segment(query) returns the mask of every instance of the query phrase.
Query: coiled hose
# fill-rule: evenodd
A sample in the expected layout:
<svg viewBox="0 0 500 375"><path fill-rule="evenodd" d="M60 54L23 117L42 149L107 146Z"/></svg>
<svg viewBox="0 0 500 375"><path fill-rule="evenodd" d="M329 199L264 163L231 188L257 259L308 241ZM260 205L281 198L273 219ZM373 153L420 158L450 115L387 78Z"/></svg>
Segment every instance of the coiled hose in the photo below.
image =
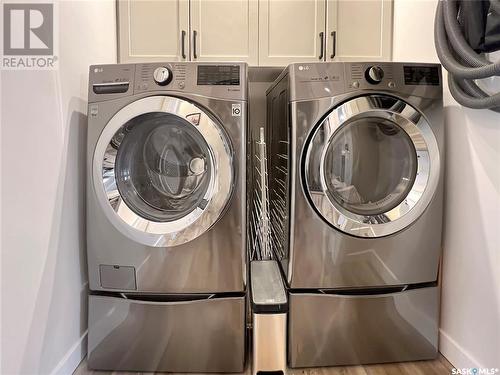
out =
<svg viewBox="0 0 500 375"><path fill-rule="evenodd" d="M492 95L485 92L478 86L474 80L496 76L500 76L500 62L492 63L483 56L475 52L466 41L457 18L459 9L457 0L439 0L437 8L434 26L434 35L436 51L443 67L449 72L448 83L450 91L457 102L464 106L476 109L490 109L500 113L500 92ZM490 10L494 12L500 17L500 2L496 0L490 0Z"/></svg>

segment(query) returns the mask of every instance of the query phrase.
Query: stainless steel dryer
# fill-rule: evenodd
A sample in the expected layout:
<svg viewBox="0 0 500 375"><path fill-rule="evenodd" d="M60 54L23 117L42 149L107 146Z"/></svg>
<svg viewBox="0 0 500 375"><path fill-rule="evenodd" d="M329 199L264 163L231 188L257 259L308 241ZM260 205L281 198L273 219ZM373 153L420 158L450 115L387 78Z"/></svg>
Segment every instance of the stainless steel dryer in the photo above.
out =
<svg viewBox="0 0 500 375"><path fill-rule="evenodd" d="M192 372L237 372L243 370L245 347L245 143L247 109L246 64L153 63L147 64L98 65L90 68L88 132L87 234L89 279L90 283L88 361L90 368L113 370Z"/></svg>
<svg viewBox="0 0 500 375"><path fill-rule="evenodd" d="M280 259L290 287L289 360L292 367L337 365L427 359L437 356L439 297L437 283L441 249L443 148L442 94L440 65L431 64L378 63L308 63L290 65L267 92L270 190L274 251Z"/></svg>

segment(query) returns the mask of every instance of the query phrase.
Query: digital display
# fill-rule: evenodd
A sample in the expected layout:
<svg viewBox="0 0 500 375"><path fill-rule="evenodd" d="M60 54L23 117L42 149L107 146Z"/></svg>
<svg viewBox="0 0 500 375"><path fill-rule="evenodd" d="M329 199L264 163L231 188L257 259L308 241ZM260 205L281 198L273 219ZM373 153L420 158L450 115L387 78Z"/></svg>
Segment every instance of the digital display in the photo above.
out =
<svg viewBox="0 0 500 375"><path fill-rule="evenodd" d="M406 85L431 85L436 86L440 84L439 73L439 68L434 66L404 66L404 79Z"/></svg>
<svg viewBox="0 0 500 375"><path fill-rule="evenodd" d="M199 65L197 73L197 85L224 85L235 86L240 85L240 66L230 65Z"/></svg>

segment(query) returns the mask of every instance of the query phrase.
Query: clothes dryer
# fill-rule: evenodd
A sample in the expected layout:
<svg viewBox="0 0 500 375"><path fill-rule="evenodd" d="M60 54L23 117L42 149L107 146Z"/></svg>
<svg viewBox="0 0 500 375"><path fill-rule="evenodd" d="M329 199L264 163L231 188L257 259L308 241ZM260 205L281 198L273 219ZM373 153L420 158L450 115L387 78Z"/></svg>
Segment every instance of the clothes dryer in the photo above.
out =
<svg viewBox="0 0 500 375"><path fill-rule="evenodd" d="M383 63L315 63L291 64L267 92L271 220L274 252L280 260L290 288L289 359L292 367L339 365L434 358L437 354L439 295L437 284L441 250L443 201L442 184L444 151L441 70L437 64Z"/></svg>

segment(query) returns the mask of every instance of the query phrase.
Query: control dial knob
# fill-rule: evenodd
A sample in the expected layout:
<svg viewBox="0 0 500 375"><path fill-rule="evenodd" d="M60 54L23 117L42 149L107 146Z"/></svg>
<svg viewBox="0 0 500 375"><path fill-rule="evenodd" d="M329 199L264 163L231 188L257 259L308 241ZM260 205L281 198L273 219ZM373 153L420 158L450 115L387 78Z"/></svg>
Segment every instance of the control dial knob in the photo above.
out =
<svg viewBox="0 0 500 375"><path fill-rule="evenodd" d="M169 68L161 66L154 70L153 76L154 80L158 85L163 86L167 85L172 79L172 73Z"/></svg>
<svg viewBox="0 0 500 375"><path fill-rule="evenodd" d="M379 84L382 80L384 76L384 72L382 68L378 66L370 66L365 72L365 77L368 82L372 84Z"/></svg>

